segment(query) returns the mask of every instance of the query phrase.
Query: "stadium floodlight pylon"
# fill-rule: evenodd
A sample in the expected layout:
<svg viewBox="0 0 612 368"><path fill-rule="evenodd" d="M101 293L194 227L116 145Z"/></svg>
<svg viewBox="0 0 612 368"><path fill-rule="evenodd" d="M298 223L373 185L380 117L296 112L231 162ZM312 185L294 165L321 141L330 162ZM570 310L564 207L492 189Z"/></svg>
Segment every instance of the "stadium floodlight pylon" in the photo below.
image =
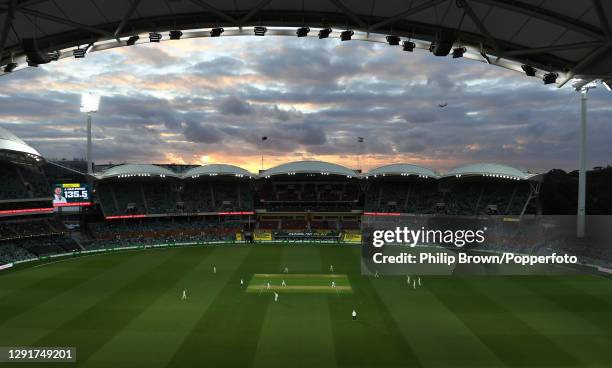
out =
<svg viewBox="0 0 612 368"><path fill-rule="evenodd" d="M86 93L82 95L81 106L80 111L87 114L87 152L86 150L87 158L87 173L92 175L92 135L91 131L92 119L92 114L98 111L100 99L100 96L90 93Z"/></svg>

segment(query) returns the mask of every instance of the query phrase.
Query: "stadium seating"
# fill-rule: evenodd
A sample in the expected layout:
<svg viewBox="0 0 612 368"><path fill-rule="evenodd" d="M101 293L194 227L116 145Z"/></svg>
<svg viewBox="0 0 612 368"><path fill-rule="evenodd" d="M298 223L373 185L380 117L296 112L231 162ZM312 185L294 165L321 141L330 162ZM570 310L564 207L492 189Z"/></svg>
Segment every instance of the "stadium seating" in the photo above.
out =
<svg viewBox="0 0 612 368"><path fill-rule="evenodd" d="M35 168L28 167L2 162L0 165L0 182L2 185L0 188L0 200L42 198L51 197L51 189L46 179L43 174Z"/></svg>
<svg viewBox="0 0 612 368"><path fill-rule="evenodd" d="M131 181L122 182L104 181L98 184L98 197L103 210L106 216L130 214L172 214L180 212L195 213L200 213L226 211L251 211L253 207L253 193L248 182L232 180L211 181L197 180L189 180L183 183L166 180L153 181L155 182Z"/></svg>

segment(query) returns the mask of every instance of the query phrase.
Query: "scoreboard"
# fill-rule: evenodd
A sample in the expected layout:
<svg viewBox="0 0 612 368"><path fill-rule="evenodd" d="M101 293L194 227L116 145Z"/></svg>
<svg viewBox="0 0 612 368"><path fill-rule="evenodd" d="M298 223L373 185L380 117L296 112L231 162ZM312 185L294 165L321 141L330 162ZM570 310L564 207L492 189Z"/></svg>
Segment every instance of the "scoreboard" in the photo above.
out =
<svg viewBox="0 0 612 368"><path fill-rule="evenodd" d="M54 185L53 192L53 207L68 207L91 206L91 186L87 183L58 183Z"/></svg>

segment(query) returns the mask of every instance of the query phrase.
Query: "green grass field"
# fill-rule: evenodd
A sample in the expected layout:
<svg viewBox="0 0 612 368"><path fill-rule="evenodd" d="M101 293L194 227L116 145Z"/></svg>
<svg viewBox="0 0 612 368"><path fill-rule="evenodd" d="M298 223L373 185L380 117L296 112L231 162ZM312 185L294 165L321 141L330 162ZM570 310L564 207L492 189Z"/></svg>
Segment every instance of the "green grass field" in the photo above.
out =
<svg viewBox="0 0 612 368"><path fill-rule="evenodd" d="M258 245L162 249L125 252L78 258L47 265L0 273L0 346L77 346L77 363L66 363L70 367L386 367L612 367L612 280L600 276L484 277L422 277L423 287L416 289L408 288L404 277L364 277L360 275L359 248L355 246L319 245L302 246ZM280 292L279 302L275 303L271 293L247 292L248 287L259 284L259 274L282 274L283 268L288 266L291 274L315 275L311 281L327 285L330 263L352 293L306 292ZM294 279L301 285L310 285L307 276ZM359 321L351 321L351 309L357 309ZM188 301L180 299L183 288L188 290ZM38 367L42 365L19 363L16 367ZM245 287L240 287L240 278L245 279Z"/></svg>

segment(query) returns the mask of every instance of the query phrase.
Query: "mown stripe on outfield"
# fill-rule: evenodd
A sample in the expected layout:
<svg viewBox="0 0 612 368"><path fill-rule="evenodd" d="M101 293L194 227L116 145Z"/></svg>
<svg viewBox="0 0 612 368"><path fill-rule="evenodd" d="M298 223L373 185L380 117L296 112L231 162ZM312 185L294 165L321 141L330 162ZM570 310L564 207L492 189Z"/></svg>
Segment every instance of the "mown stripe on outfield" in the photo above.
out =
<svg viewBox="0 0 612 368"><path fill-rule="evenodd" d="M184 367L213 365L231 367L244 367L251 366L256 349L264 318L271 299L268 295L260 296L245 293L233 281L226 284L217 297L201 317L167 365L167 367ZM233 273L232 280L238 280L253 272L254 267L264 271L278 270L281 253L275 247L263 246L253 246L239 268Z"/></svg>
<svg viewBox="0 0 612 368"><path fill-rule="evenodd" d="M271 303L266 314L253 364L254 368L318 367L316 368L336 367L335 354L331 329L327 299L324 295L310 294L306 295L281 293L279 301ZM321 268L319 248L315 247L282 247L282 264L287 265L292 269L317 273Z"/></svg>
<svg viewBox="0 0 612 368"><path fill-rule="evenodd" d="M608 348L612 342L611 333L609 326L610 315L597 312L602 321L608 320L608 326L604 324L597 325L581 318L580 314L566 309L538 293L517 283L517 280L525 281L533 276L517 276L512 277L496 277L494 285L487 279L469 279L471 284L482 290L499 303L504 305L519 318L566 350L571 351L577 358L591 366L605 366L612 362L612 350ZM568 293L565 297L580 299L563 285L550 276L544 276L549 279L547 289L557 292Z"/></svg>
<svg viewBox="0 0 612 368"><path fill-rule="evenodd" d="M422 286L415 289L412 285L408 284L405 276L384 276L371 282L385 304L398 327L410 343L424 367L441 367L449 365L468 368L483 367L489 368L505 366L500 359L469 330L457 316L446 308L429 290L429 280L434 277L423 277ZM447 281L452 282L451 276Z"/></svg>
<svg viewBox="0 0 612 368"><path fill-rule="evenodd" d="M547 300L559 308L581 318L591 324L600 328L605 331L607 336L612 337L612 304L603 298L585 292L563 281L564 277L552 278L549 276L542 276L540 277L516 277L512 279L513 282Z"/></svg>
<svg viewBox="0 0 612 368"><path fill-rule="evenodd" d="M8 293L0 298L0 325L19 315L27 312L33 308L59 295L77 287L103 272L119 267L127 259L108 259L93 257L86 260L77 260L61 272L56 274L52 274L47 278L42 279L35 283Z"/></svg>
<svg viewBox="0 0 612 368"><path fill-rule="evenodd" d="M227 283L239 288L239 280L233 278L234 272L250 251L245 247L217 247L207 257L203 257L202 262L190 271L184 274L180 280L127 325L111 340L95 353L87 362L87 367L107 367L120 365L128 367L165 367L167 362L172 358L190 332ZM188 254L197 257L200 249L188 249ZM188 300L181 300L181 294L183 289L187 290ZM217 266L217 273L213 274L212 265Z"/></svg>
<svg viewBox="0 0 612 368"><path fill-rule="evenodd" d="M195 267L202 261L201 257L186 257L179 249L171 253L158 254L159 258L166 256L163 262L146 272L133 279L127 284L114 292L98 303L85 310L52 332L36 342L36 346L77 346L77 361L84 362L101 347L160 296L187 272ZM204 252L203 256L210 252Z"/></svg>
<svg viewBox="0 0 612 368"><path fill-rule="evenodd" d="M456 314L473 333L477 337L508 366L533 367L575 367L585 365L570 352L564 349L517 317L504 306L496 302L486 294L476 289L461 277L455 276L451 279L430 280L428 285L433 294L451 311Z"/></svg>
<svg viewBox="0 0 612 368"><path fill-rule="evenodd" d="M321 257L323 264L343 265L342 271L351 274L349 278L354 291L353 295L328 296L328 302L337 361L339 366L348 367L396 367L399 361L404 366L420 368L421 364L411 345L405 338L391 316L389 311L375 291L368 278L360 275L360 264L359 253L352 252L352 257L345 252L339 253L328 247L321 247ZM354 308L358 314L358 321L351 320L351 313Z"/></svg>

